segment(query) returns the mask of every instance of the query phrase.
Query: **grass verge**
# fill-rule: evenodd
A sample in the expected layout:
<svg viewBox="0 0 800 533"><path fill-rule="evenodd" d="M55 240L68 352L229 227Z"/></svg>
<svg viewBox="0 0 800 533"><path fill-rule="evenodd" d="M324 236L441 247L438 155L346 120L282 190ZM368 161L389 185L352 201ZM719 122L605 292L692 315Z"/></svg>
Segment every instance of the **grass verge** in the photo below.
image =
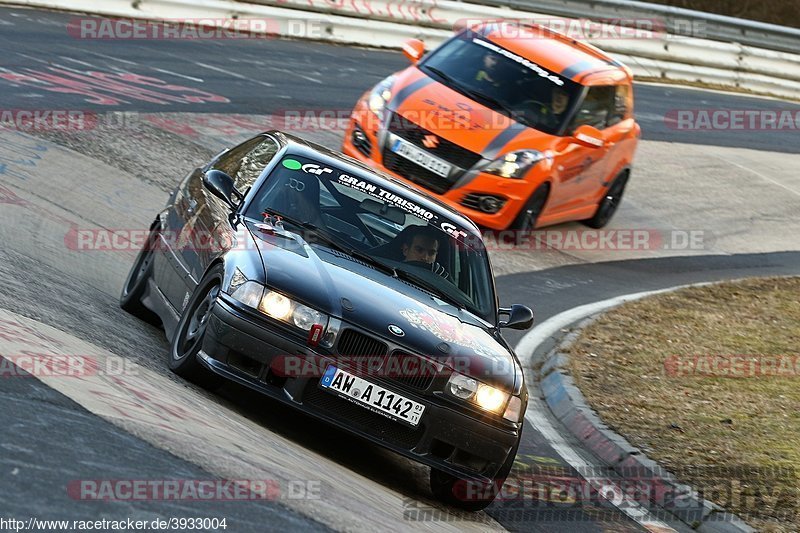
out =
<svg viewBox="0 0 800 533"><path fill-rule="evenodd" d="M605 422L685 482L706 493L706 497L738 515L761 531L796 531L800 520L800 399L800 277L750 280L682 290L623 305L605 314L583 331L570 350L571 371L584 396Z"/></svg>

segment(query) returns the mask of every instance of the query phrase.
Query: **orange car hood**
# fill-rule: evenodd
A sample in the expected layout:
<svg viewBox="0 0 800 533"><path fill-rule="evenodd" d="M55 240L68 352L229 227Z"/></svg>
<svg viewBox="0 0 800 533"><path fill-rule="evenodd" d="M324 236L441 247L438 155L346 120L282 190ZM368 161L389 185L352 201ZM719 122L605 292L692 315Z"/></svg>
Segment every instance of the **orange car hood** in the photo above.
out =
<svg viewBox="0 0 800 533"><path fill-rule="evenodd" d="M443 138L490 159L511 150L522 149L533 149L544 150L550 147L555 137L521 124L428 77L416 68L412 67L399 74L393 89L393 98L388 105L389 109Z"/></svg>

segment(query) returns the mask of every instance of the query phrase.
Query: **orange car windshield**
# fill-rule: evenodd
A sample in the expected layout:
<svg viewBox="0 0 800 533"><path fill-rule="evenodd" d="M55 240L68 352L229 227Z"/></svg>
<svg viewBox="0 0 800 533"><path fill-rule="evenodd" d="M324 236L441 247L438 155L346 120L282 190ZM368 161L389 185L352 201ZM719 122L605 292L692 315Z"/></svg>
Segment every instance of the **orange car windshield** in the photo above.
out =
<svg viewBox="0 0 800 533"><path fill-rule="evenodd" d="M580 85L551 71L468 30L453 39L431 54L419 67L426 74L454 90L484 105L525 125L554 135L562 129L571 109L580 95Z"/></svg>

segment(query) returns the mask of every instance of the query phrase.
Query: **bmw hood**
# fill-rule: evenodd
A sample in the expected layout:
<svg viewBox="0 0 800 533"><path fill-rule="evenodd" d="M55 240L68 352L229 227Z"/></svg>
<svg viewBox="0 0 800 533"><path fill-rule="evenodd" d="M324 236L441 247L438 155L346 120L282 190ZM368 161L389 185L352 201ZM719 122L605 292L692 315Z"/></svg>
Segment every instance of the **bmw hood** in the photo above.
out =
<svg viewBox="0 0 800 533"><path fill-rule="evenodd" d="M352 325L389 344L391 350L395 347L433 359L484 382L510 392L515 390L517 370L515 358L493 335L485 323L473 315L435 297L419 288L338 251L318 245L310 246L299 237L289 232L279 235L263 232L248 221L247 225L254 249L260 254L264 267L264 279L258 281L302 303L341 319L343 323L342 329Z"/></svg>

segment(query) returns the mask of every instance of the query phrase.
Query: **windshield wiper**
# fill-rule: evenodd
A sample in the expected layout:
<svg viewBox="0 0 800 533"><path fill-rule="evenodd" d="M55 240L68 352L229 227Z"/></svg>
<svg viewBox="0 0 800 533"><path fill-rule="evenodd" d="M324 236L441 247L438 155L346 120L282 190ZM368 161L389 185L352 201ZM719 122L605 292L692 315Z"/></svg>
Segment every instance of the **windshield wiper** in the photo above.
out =
<svg viewBox="0 0 800 533"><path fill-rule="evenodd" d="M439 69L425 65L425 68L449 83L456 90L462 92L476 100L481 100L495 108L502 111L513 119L516 112L507 105L495 98L491 96L478 91L471 90L459 84L456 80Z"/></svg>
<svg viewBox="0 0 800 533"><path fill-rule="evenodd" d="M474 99L479 100L483 100L484 102L489 104L497 109L502 111L513 119L517 113L506 104L491 96L481 92L472 90L471 89L461 88L464 92Z"/></svg>
<svg viewBox="0 0 800 533"><path fill-rule="evenodd" d="M460 84L456 83L455 79L450 76L439 69L438 68L425 65L425 68L439 77L453 85L460 88Z"/></svg>
<svg viewBox="0 0 800 533"><path fill-rule="evenodd" d="M432 293L451 304L460 309L465 310L466 306L461 302L449 295L443 290L432 283L427 281L423 278L405 270L401 269L396 269L397 275L398 278L402 278L415 284L428 292Z"/></svg>
<svg viewBox="0 0 800 533"><path fill-rule="evenodd" d="M395 268L376 259L372 256L358 250L354 248L346 249L339 247L340 251L341 251L372 266L375 266L394 277L397 277L397 271Z"/></svg>

